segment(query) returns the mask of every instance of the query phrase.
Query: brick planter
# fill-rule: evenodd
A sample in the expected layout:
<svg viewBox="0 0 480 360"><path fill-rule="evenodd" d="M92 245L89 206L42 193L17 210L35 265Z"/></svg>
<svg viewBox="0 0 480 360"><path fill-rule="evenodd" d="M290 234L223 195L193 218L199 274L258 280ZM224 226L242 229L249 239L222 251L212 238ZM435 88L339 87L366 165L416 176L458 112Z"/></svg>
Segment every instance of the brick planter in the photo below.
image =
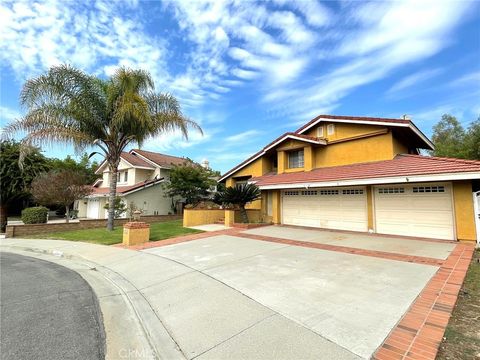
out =
<svg viewBox="0 0 480 360"><path fill-rule="evenodd" d="M144 222L128 222L123 227L123 245L128 246L136 245L145 243L149 241L150 229L150 225Z"/></svg>

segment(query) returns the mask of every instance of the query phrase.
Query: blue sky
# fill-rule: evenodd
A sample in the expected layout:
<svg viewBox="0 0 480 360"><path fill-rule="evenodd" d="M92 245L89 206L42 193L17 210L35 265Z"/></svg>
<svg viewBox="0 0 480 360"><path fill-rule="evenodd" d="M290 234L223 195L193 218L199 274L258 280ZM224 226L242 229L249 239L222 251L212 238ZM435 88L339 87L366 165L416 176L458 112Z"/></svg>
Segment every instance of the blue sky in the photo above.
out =
<svg viewBox="0 0 480 360"><path fill-rule="evenodd" d="M292 131L318 114L398 117L407 113L428 136L443 113L455 114L464 125L480 116L480 1L333 2L301 1L170 1L164 2L116 1L46 1L1 1L0 9L1 123L6 123L21 116L23 110L18 107L18 95L24 81L59 63L67 63L100 76L107 76L119 65L146 69L152 73L159 91L171 92L179 98L186 114L201 124L205 136L193 133L187 143L176 132L146 142L144 149L189 157L198 161L207 158L213 168L224 172L284 132ZM70 147L53 146L44 149L48 156L63 157L74 152Z"/></svg>

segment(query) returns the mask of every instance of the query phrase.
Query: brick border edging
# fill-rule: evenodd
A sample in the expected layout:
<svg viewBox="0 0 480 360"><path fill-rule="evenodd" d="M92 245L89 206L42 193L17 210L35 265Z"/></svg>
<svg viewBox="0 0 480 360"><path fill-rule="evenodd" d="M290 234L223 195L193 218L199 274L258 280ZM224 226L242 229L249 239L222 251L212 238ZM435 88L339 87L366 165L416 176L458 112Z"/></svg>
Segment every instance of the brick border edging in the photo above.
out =
<svg viewBox="0 0 480 360"><path fill-rule="evenodd" d="M440 268L428 283L403 317L392 330L383 343L374 354L373 359L380 360L407 359L434 360L441 344L445 331L452 313L474 252L475 247L470 244L459 243L443 263Z"/></svg>

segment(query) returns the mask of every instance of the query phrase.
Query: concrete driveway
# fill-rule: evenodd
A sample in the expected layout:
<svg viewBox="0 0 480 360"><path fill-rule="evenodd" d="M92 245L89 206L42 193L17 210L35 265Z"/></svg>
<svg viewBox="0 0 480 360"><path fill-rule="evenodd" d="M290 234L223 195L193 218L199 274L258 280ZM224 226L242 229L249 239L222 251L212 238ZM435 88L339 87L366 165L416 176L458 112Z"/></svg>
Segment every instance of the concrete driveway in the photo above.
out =
<svg viewBox="0 0 480 360"><path fill-rule="evenodd" d="M334 243L338 246L425 257L429 259L445 259L456 244L378 237L273 226L240 232L236 236L220 235L174 245L143 250L189 267L197 272L178 277L173 282L146 289L147 293L168 296L173 304L171 321L177 324L171 328L181 347L188 348L202 358L231 358L233 353L240 358L293 358L306 357L305 350L314 358L321 354L326 358L354 359L371 357L438 269L436 265L394 260L366 254L358 255L337 251L309 248L279 241L258 241L270 238L325 243ZM216 334L231 334L211 349L205 343L215 343ZM172 314L183 310L189 328L181 330L185 324ZM195 307L203 307L201 312ZM198 339L192 339L198 333Z"/></svg>

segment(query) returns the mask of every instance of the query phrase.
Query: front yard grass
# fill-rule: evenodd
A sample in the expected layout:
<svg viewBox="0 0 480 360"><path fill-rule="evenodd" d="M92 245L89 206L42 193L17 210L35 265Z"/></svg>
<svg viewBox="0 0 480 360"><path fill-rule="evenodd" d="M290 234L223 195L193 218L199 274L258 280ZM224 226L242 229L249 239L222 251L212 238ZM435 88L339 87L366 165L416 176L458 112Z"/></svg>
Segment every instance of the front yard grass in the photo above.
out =
<svg viewBox="0 0 480 360"><path fill-rule="evenodd" d="M437 356L437 360L465 359L480 359L480 262L480 251L478 248L475 252L457 301L457 304L451 317L445 333L445 339L441 344L439 352Z"/></svg>
<svg viewBox="0 0 480 360"><path fill-rule="evenodd" d="M109 245L120 243L122 242L123 234L123 227L121 226L116 226L114 231L110 232L103 228L86 229L73 231L56 232L47 234L38 235L36 238L49 239L53 239L90 242L98 244ZM150 224L150 241L157 241L170 238L188 234L198 233L203 231L192 229L182 227L182 220L173 220L175 221L159 222Z"/></svg>

